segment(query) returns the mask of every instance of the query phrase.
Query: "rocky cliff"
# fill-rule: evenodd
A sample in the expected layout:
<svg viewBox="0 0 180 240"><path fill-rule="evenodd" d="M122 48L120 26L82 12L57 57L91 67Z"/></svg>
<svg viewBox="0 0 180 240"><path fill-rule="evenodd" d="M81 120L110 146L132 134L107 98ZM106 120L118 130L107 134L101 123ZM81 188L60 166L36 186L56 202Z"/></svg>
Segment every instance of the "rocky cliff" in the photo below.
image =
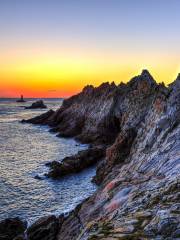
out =
<svg viewBox="0 0 180 240"><path fill-rule="evenodd" d="M60 136L75 137L81 141L91 143L95 147L103 146L106 150L105 156L99 161L94 181L100 185L96 193L81 204L67 216L61 216L57 218L58 224L56 231L49 239L67 240L124 239L180 239L180 206L179 202L180 152L180 75L168 88L161 84L157 84L147 70L144 70L141 75L134 78L126 84L115 85L106 83L97 88L90 86L86 87L81 93L64 101L62 107L56 112L51 111L45 115L26 121L38 124L49 124ZM44 234L52 229L47 227L47 218L44 233L42 225L35 224L35 228L39 238L29 236L28 239L46 239ZM33 228L28 231L33 233ZM52 225L48 221L48 226Z"/></svg>
<svg viewBox="0 0 180 240"><path fill-rule="evenodd" d="M92 86L86 86L81 93L63 101L62 107L55 112L48 112L50 113L47 118L44 113L43 115L26 121L27 122L38 124L47 124L52 127L52 131L57 132L59 136L68 137L74 137L82 142L87 143L94 143L92 144L112 142L114 139L118 131L116 124L113 123L117 119L113 119L114 97L117 88L115 84L104 83L96 89Z"/></svg>

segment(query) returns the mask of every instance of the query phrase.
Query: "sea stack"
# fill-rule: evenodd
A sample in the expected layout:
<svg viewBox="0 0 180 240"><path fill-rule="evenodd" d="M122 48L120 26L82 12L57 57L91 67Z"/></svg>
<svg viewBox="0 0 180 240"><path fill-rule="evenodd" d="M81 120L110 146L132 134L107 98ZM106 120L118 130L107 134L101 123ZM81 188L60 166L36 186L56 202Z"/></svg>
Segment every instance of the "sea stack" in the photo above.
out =
<svg viewBox="0 0 180 240"><path fill-rule="evenodd" d="M26 102L23 97L23 95L21 95L20 99L19 99L15 102L21 102L19 103L23 102Z"/></svg>
<svg viewBox="0 0 180 240"><path fill-rule="evenodd" d="M35 109L39 108L44 109L48 107L44 104L43 100L39 100L37 101L31 104L33 105L26 107L24 108L26 109Z"/></svg>

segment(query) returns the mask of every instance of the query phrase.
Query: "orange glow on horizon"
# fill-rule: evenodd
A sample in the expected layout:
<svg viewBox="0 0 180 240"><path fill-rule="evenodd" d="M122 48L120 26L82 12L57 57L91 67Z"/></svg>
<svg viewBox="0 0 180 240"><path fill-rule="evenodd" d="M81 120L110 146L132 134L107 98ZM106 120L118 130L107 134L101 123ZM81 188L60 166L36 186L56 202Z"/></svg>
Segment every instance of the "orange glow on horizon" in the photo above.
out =
<svg viewBox="0 0 180 240"><path fill-rule="evenodd" d="M133 77L141 73L142 69L148 69L157 82L163 82L167 85L174 81L180 69L180 46L179 48L180 34L178 31L180 21L179 14L180 1L176 0L173 4L169 0L162 4L163 0L155 1L136 1L69 1L38 1L34 0L28 1L18 1L10 0L8 1L0 1L0 29L1 33L0 44L0 97L13 97L17 98L22 94L26 97L68 97L81 91L83 87L89 84L97 86L104 82L110 82L114 81L117 85L121 82L127 82Z"/></svg>
<svg viewBox="0 0 180 240"><path fill-rule="evenodd" d="M97 86L104 82L110 82L114 81L117 84L128 81L133 77L139 74L144 68L148 69L157 82L165 82L167 85L175 79L179 69L179 65L177 65L177 56L163 56L160 54L156 54L156 60L151 52L145 55L136 53L132 54L127 52L120 54L113 51L105 53L101 51L89 49L85 52L71 49L71 51L62 51L54 49L50 51L42 49L31 51L24 50L18 51L17 49L11 52L5 51L0 57L0 82L0 97L17 97L21 94L28 98L32 97L36 98L40 97L53 98L67 97L75 94L81 91L84 86L90 84Z"/></svg>

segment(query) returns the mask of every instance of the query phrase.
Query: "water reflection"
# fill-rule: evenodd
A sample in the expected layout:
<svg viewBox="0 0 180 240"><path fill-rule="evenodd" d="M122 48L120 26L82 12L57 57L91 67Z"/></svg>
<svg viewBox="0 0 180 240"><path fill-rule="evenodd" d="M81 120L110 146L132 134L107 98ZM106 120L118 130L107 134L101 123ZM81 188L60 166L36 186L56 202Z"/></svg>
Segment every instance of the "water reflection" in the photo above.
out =
<svg viewBox="0 0 180 240"><path fill-rule="evenodd" d="M0 101L0 187L0 219L11 217L19 216L27 219L31 222L41 216L54 213L59 214L70 210L74 208L74 206L94 192L96 187L90 181L95 172L94 168L89 169L79 174L65 177L60 180L49 180L51 179L38 180L33 177L38 174L42 174L47 171L45 164L47 162L61 159L68 155L75 154L78 150L84 149L88 146L77 144L73 139L61 139L56 137L55 134L50 134L47 126L36 126L28 124L21 124L19 121L24 118L28 118L45 111L33 110L26 110L10 99L8 102ZM57 109L62 101L60 100L46 100L45 102L49 108ZM31 102L25 104L30 106Z"/></svg>

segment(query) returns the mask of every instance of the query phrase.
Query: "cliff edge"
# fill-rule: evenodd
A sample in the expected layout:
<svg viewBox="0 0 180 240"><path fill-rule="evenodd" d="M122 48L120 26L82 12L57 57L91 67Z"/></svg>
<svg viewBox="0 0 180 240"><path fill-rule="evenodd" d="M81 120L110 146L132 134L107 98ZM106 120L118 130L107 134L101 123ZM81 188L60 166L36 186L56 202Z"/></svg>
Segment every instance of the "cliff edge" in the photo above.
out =
<svg viewBox="0 0 180 240"><path fill-rule="evenodd" d="M180 239L180 206L179 201L180 197L179 193L180 167L180 75L168 88L162 84L157 84L148 71L144 70L141 75L134 78L126 84L115 85L106 83L97 88L91 86L85 87L81 93L64 101L62 107L55 112L52 111L47 114L40 117L25 121L37 124L47 124L61 136L70 137L74 137L83 142L91 143L94 147L103 146L105 150L105 156L99 160L96 175L93 180L100 185L96 193L81 204L72 212L67 216L61 216L57 218L59 223L57 232L50 239L67 240L110 239L108 240L123 239ZM37 222L36 231L42 232L42 227L38 228ZM38 239L45 239L42 234ZM29 239L37 239L33 238L29 235Z"/></svg>

